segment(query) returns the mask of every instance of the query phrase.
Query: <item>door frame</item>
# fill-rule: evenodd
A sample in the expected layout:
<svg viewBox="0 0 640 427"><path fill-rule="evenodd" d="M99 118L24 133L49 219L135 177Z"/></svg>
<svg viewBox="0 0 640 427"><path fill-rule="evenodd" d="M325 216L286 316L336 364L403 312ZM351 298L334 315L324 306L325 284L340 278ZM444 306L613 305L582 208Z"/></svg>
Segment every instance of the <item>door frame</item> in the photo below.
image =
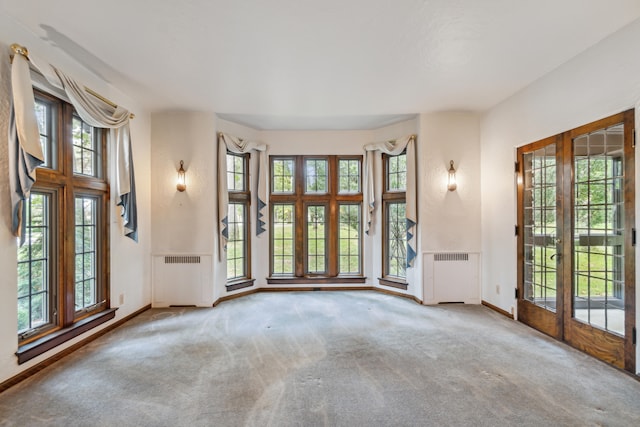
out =
<svg viewBox="0 0 640 427"><path fill-rule="evenodd" d="M562 314L564 307L564 298L563 287L566 279L562 271L558 268L558 273L556 277L556 311L553 312L538 306L525 299L524 278L524 241L525 235L524 212L524 153L535 151L555 143L556 159L556 215L559 221L564 221L564 198L557 196L561 193L563 182L563 139L561 135L555 135L517 148L517 172L519 177L517 192L517 222L518 226L517 245L517 257L518 261L517 276L517 287L518 291L517 306L518 320L540 331L562 341L564 324ZM561 266L559 258L556 265Z"/></svg>
<svg viewBox="0 0 640 427"><path fill-rule="evenodd" d="M619 368L635 373L636 351L634 340L636 323L635 238L635 150L633 143L635 120L635 110L631 109L517 148L516 172L517 176L517 296L518 320L572 346ZM615 125L624 123L624 224L624 281L625 333L623 337L575 319L573 310L574 274L574 184L574 155L573 138ZM525 299L524 272L524 154L552 144L556 143L556 200L557 224L561 224L561 241L558 247L558 271L556 287L556 312L539 307Z"/></svg>

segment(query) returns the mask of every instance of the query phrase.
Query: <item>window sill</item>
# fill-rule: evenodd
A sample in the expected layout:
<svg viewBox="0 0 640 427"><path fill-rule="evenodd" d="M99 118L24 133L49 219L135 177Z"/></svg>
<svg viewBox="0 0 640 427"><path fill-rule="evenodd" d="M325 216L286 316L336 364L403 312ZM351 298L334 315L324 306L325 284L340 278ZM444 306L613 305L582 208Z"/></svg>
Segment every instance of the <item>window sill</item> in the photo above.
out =
<svg viewBox="0 0 640 427"><path fill-rule="evenodd" d="M392 287L403 290L407 290L408 286L408 283L399 279L383 278L379 278L379 284L385 286Z"/></svg>
<svg viewBox="0 0 640 427"><path fill-rule="evenodd" d="M226 288L227 292L229 292L245 288L250 287L254 285L255 279L242 279L238 280L235 280L227 283Z"/></svg>
<svg viewBox="0 0 640 427"><path fill-rule="evenodd" d="M367 278L363 277L349 277L344 276L340 277L267 277L267 284L285 284L289 285L302 284L334 284L365 283Z"/></svg>
<svg viewBox="0 0 640 427"><path fill-rule="evenodd" d="M19 347L17 352L15 353L18 358L18 364L22 364L72 339L87 331L92 329L114 318L117 308L111 308L83 319L70 326L54 332L32 342L26 344Z"/></svg>

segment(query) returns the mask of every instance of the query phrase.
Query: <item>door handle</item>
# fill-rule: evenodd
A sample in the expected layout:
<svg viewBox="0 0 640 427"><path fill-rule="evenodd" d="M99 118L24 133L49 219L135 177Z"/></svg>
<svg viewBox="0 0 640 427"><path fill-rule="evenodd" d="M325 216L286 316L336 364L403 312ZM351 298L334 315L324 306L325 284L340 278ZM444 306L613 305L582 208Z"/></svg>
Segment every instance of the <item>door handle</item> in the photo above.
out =
<svg viewBox="0 0 640 427"><path fill-rule="evenodd" d="M550 256L550 258L552 261L557 255L559 259L561 256L561 254L560 253L556 253Z"/></svg>

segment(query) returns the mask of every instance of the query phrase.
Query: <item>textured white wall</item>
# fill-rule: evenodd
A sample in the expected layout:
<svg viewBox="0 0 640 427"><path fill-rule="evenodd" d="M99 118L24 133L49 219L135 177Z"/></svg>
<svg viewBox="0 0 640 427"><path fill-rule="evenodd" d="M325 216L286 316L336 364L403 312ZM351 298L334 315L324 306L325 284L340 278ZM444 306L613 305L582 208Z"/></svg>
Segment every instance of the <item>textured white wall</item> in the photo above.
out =
<svg viewBox="0 0 640 427"><path fill-rule="evenodd" d="M153 215L152 220L153 233L152 250L154 254L174 253L195 254L213 254L215 246L212 238L215 232L216 180L215 154L216 146L215 115L211 113L189 112L165 112L152 114L151 136L153 143L151 156L152 196ZM186 191L178 192L176 188L177 172L182 159L186 173Z"/></svg>
<svg viewBox="0 0 640 427"><path fill-rule="evenodd" d="M480 222L480 165L479 118L478 114L459 112L424 114L420 116L421 157L420 181L422 185L419 203L423 233L421 237L423 251L460 251L479 252L481 245ZM456 169L457 189L452 192L447 189L448 170L452 159Z"/></svg>
<svg viewBox="0 0 640 427"><path fill-rule="evenodd" d="M636 21L566 63L486 113L481 122L482 219L483 283L483 299L508 311L515 305L513 289L516 285L516 239L514 235L514 225L516 221L516 191L513 168L515 147L532 142L633 107L640 98L640 56L637 51L640 38L640 21ZM636 201L640 201L638 172L640 168L636 166ZM495 285L501 285L502 292L497 295Z"/></svg>
<svg viewBox="0 0 640 427"><path fill-rule="evenodd" d="M139 244L121 235L119 208L114 206L115 194L112 190L111 217L111 307L118 307L120 294L125 300L116 313L116 320L128 315L150 303L150 260L149 256L151 237L150 214L150 116L136 102L87 70L55 47L48 45L35 35L26 31L3 15L0 15L0 43L8 45L15 42L24 45L29 49L31 56L56 65L70 75L98 92L133 111L137 115L131 124L136 179L139 229ZM17 251L16 242L10 231L10 200L7 169L7 147L4 143L0 145L0 239L0 324L0 383L110 324L105 324L74 339L18 367L15 353L17 346L17 278L16 265ZM8 51L2 50L0 57L2 63L0 81L3 85L7 84L6 68ZM7 135L7 124L0 114L0 134ZM8 104L8 100L0 96L0 107L5 108Z"/></svg>

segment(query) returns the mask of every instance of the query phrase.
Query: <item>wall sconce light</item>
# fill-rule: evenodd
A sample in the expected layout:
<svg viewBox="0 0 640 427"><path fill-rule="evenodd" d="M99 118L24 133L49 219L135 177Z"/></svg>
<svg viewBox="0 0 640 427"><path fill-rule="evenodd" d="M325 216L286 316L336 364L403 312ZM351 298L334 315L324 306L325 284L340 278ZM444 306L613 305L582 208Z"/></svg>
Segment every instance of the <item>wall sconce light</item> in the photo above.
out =
<svg viewBox="0 0 640 427"><path fill-rule="evenodd" d="M454 167L454 163L452 159L450 162L450 167L448 171L448 183L447 187L449 191L455 191L457 187L456 176L456 170Z"/></svg>
<svg viewBox="0 0 640 427"><path fill-rule="evenodd" d="M179 192L184 192L186 189L186 184L185 171L183 165L184 164L182 160L180 162L180 167L178 171L178 179L176 187Z"/></svg>

